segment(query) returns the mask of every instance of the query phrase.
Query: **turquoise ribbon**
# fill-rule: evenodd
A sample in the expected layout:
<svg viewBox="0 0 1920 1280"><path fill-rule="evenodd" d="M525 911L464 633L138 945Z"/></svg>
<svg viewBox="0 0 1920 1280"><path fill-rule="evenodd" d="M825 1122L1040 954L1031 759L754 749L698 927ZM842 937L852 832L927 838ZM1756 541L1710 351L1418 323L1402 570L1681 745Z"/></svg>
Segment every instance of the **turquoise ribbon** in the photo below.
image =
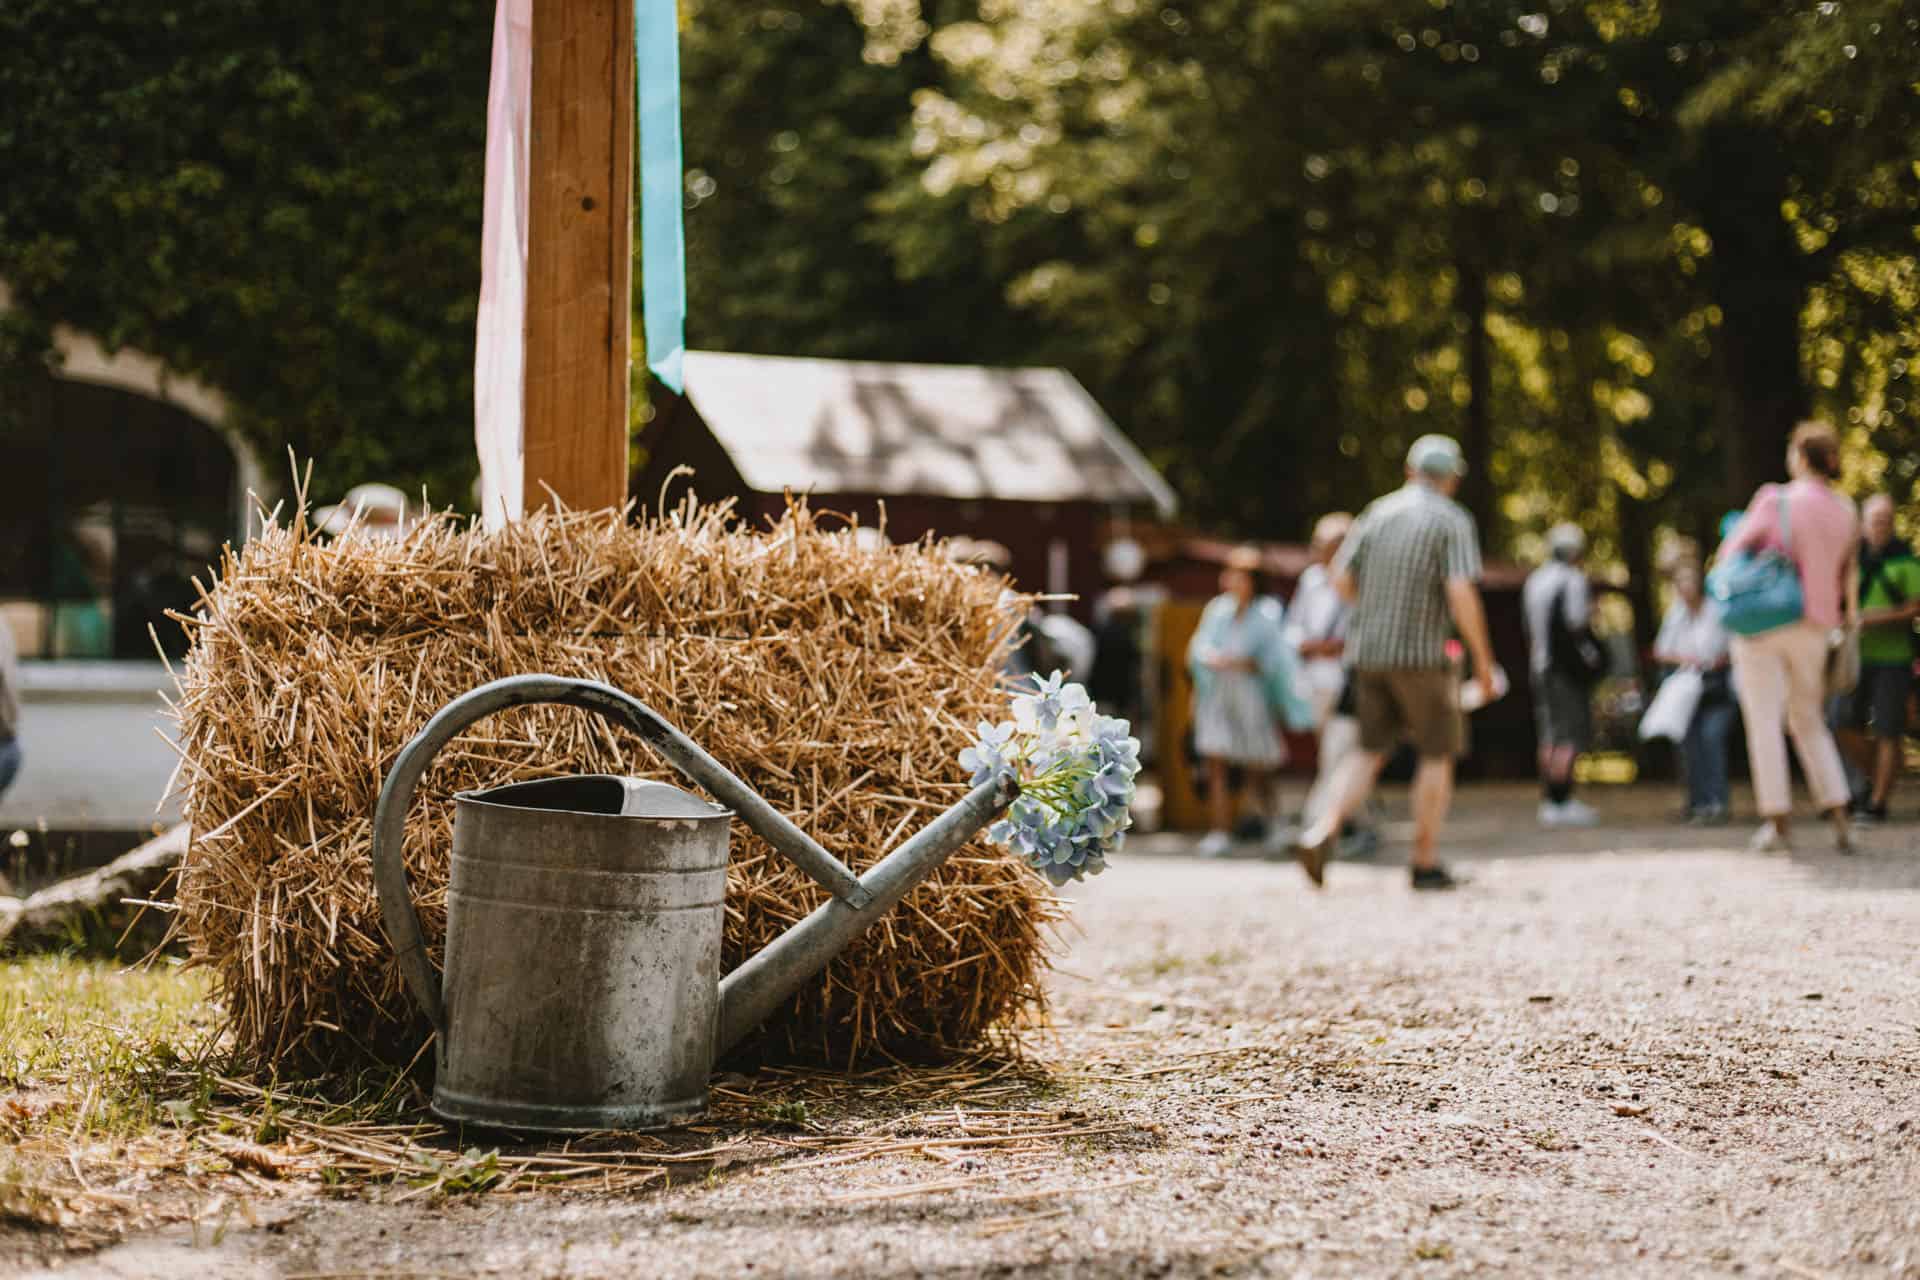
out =
<svg viewBox="0 0 1920 1280"><path fill-rule="evenodd" d="M678 394L683 388L684 327L686 308L680 85L676 0L634 0L638 123L640 136L642 265L643 277L642 305L648 365L661 381Z"/></svg>

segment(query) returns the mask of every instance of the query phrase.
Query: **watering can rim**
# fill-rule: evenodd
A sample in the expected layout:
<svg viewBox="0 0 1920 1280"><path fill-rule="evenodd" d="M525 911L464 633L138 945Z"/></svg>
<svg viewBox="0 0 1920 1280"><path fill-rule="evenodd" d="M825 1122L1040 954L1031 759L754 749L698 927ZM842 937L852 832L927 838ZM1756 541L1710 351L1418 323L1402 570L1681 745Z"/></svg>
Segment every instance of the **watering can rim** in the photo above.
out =
<svg viewBox="0 0 1920 1280"><path fill-rule="evenodd" d="M556 775L549 778L537 778L456 792L453 798L458 802L501 810L529 810L532 806L511 804L486 798L500 792L547 783L588 781L611 781L623 785L639 782L673 791L706 807L707 813L663 814L628 813L541 806L536 811L544 813L658 823L711 822L731 822L737 815L735 811L690 791L656 780L606 773Z"/></svg>

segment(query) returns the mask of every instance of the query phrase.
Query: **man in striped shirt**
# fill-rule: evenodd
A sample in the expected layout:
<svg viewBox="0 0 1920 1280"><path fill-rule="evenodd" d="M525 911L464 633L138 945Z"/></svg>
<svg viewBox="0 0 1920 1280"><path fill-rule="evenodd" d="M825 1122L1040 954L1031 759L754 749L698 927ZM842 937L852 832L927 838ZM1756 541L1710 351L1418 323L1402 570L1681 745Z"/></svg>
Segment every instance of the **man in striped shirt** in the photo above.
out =
<svg viewBox="0 0 1920 1280"><path fill-rule="evenodd" d="M1483 703L1497 696L1488 630L1477 584L1482 569L1477 536L1469 514L1452 499L1466 467L1458 444L1448 436L1427 435L1414 442L1406 461L1407 485L1369 505L1357 519L1333 564L1335 585L1354 605L1345 650L1353 671L1356 715L1360 722L1361 750L1348 758L1335 778L1334 803L1300 836L1294 852L1315 887L1322 886L1327 849L1346 819L1363 805L1389 753L1403 740L1410 740L1418 756L1413 795L1415 834L1410 877L1414 889L1448 889L1457 883L1438 859L1435 845L1450 806L1455 759L1466 747L1465 723L1445 646L1451 621L1470 652Z"/></svg>

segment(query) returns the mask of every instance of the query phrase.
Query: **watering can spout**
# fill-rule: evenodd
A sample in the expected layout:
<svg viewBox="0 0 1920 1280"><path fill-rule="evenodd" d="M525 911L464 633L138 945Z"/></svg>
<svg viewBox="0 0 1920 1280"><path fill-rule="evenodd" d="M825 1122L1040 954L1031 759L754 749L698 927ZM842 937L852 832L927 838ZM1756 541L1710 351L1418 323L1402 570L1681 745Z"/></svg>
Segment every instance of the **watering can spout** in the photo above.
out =
<svg viewBox="0 0 1920 1280"><path fill-rule="evenodd" d="M1011 804L1020 792L1015 778L1004 776L986 781L858 878L868 901L856 905L848 894L828 901L721 980L719 1020L714 1049L716 1057L734 1046L871 924L900 902L911 890Z"/></svg>

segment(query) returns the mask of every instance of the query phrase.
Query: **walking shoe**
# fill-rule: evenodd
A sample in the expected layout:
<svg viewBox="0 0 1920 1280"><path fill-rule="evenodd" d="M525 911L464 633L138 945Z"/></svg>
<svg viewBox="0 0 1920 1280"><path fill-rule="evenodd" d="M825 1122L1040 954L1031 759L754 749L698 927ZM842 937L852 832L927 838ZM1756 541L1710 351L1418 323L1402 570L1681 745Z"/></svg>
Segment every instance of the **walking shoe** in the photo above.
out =
<svg viewBox="0 0 1920 1280"><path fill-rule="evenodd" d="M1549 828L1587 827L1595 825L1598 820L1598 813L1578 800L1570 799L1564 803L1544 802L1539 806L1538 819L1541 826Z"/></svg>
<svg viewBox="0 0 1920 1280"><path fill-rule="evenodd" d="M1215 830L1210 832L1198 842L1195 848L1196 855L1202 858L1214 859L1226 856L1231 849L1232 839L1226 831Z"/></svg>
<svg viewBox="0 0 1920 1280"><path fill-rule="evenodd" d="M1379 850L1380 839L1377 831L1371 828L1354 828L1339 839L1337 846L1337 857L1342 860L1357 861L1372 858Z"/></svg>
<svg viewBox="0 0 1920 1280"><path fill-rule="evenodd" d="M1567 827L1591 827L1597 825L1600 816L1596 810L1577 799L1570 799L1560 805L1557 825Z"/></svg>
<svg viewBox="0 0 1920 1280"><path fill-rule="evenodd" d="M1864 804L1852 809L1853 820L1863 826L1883 824L1889 820L1888 809L1884 804L1876 806L1869 804Z"/></svg>
<svg viewBox="0 0 1920 1280"><path fill-rule="evenodd" d="M1787 851L1790 847L1787 837L1776 823L1771 821L1763 821L1749 842L1749 852L1766 853Z"/></svg>
<svg viewBox="0 0 1920 1280"><path fill-rule="evenodd" d="M1700 827L1715 827L1727 825L1730 815L1725 808L1718 806L1708 806L1693 811L1687 820L1689 825Z"/></svg>
<svg viewBox="0 0 1920 1280"><path fill-rule="evenodd" d="M1410 881L1412 889L1419 891L1438 891L1456 889L1462 882L1456 879L1443 864L1425 868L1417 867L1411 868Z"/></svg>
<svg viewBox="0 0 1920 1280"><path fill-rule="evenodd" d="M1300 829L1293 824L1275 821L1269 828L1266 836L1262 842L1263 856L1268 859L1283 859L1288 856Z"/></svg>
<svg viewBox="0 0 1920 1280"><path fill-rule="evenodd" d="M1317 843L1311 844L1306 843L1307 833L1303 833L1293 843L1293 855L1314 887L1318 889L1324 887L1324 872L1327 859L1327 850L1333 839L1331 835L1321 836Z"/></svg>

